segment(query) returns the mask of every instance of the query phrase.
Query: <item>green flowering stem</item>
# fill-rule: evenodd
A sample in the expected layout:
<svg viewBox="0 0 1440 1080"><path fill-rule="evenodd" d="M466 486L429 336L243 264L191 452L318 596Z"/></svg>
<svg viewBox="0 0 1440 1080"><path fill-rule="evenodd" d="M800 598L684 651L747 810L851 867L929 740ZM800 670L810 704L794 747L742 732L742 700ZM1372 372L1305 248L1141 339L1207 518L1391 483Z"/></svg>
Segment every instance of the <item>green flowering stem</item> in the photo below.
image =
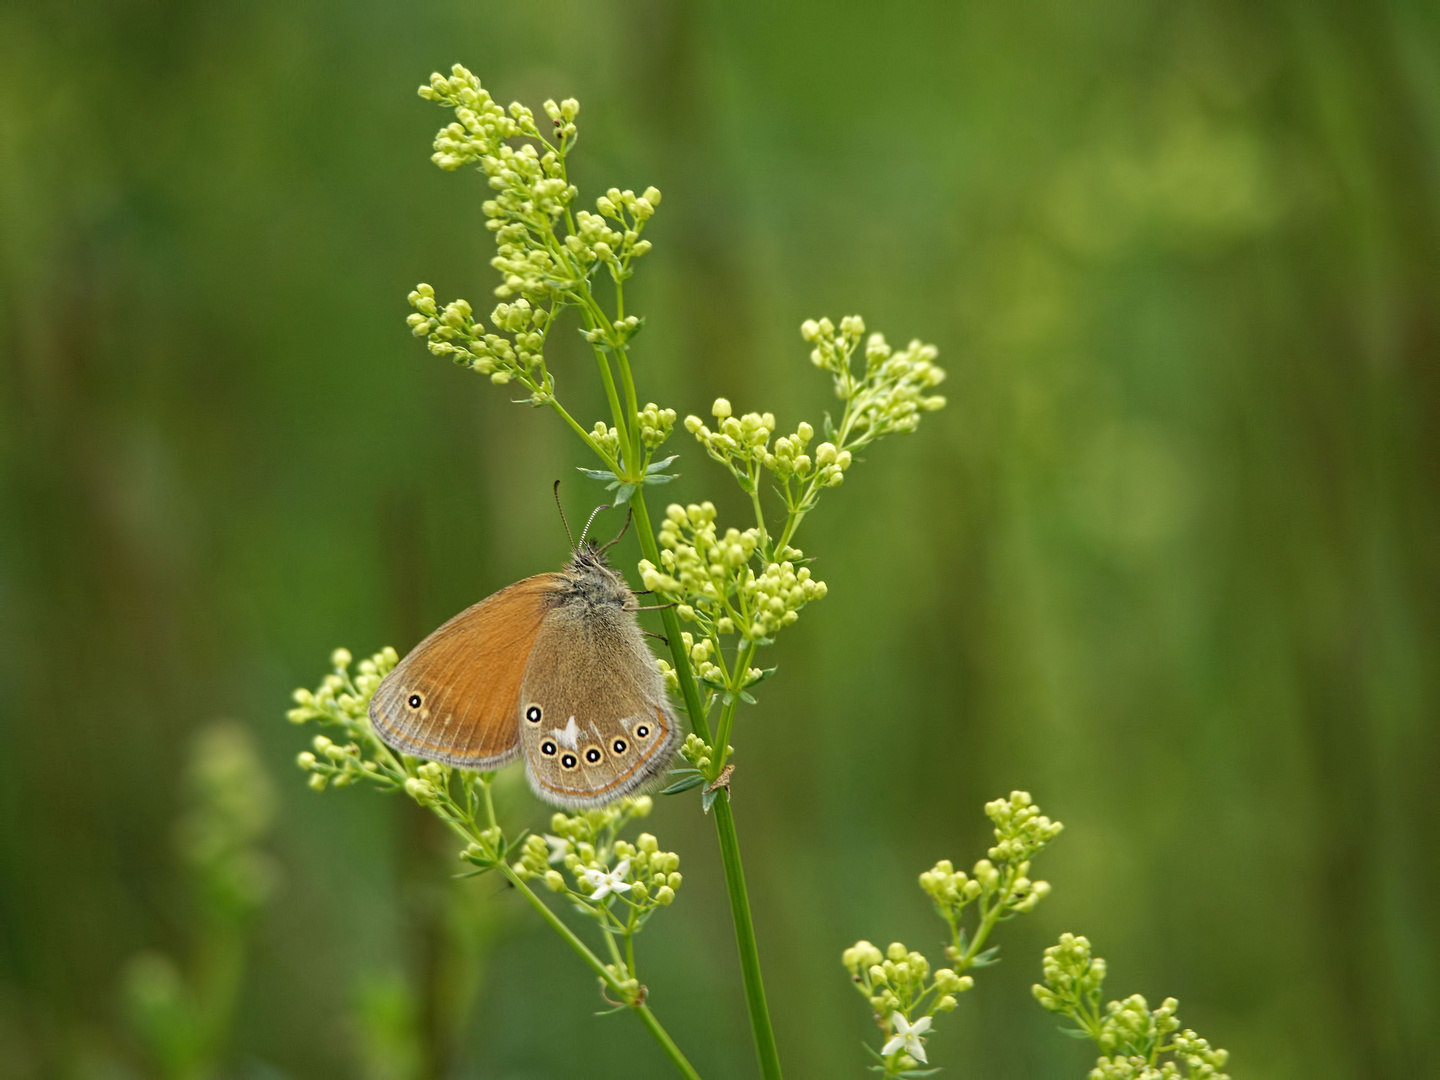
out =
<svg viewBox="0 0 1440 1080"><path fill-rule="evenodd" d="M494 864L506 879L598 976L618 1001L626 1001L630 995L601 960L543 901L503 858ZM682 1074L692 1080L699 1080L699 1076L650 1009L641 1000L627 1005L639 1018ZM445 813L441 818L466 843L484 843L480 831L470 827L463 821ZM477 779L483 791L487 827L495 827L494 809L487 774L481 774ZM621 966L621 957L615 949L612 935L605 933L606 938L615 954L616 966ZM627 970L634 971L632 950L632 963Z"/></svg>
<svg viewBox="0 0 1440 1080"><path fill-rule="evenodd" d="M509 882L600 978L619 1000L624 1000L626 993L606 966L585 944L511 868L502 862L497 866ZM699 1080L699 1076L647 1005L641 1002L628 1007L637 1015L681 1073L692 1080Z"/></svg>
<svg viewBox="0 0 1440 1080"><path fill-rule="evenodd" d="M731 685L729 700L723 705L714 745L717 750L713 768L717 777L722 769L729 754L729 737L740 700L741 685ZM748 641L734 661L732 683L741 683L749 669L757 648L756 641Z"/></svg>
<svg viewBox="0 0 1440 1080"><path fill-rule="evenodd" d="M782 1073L772 1024L768 1012L752 915L745 884L737 831L731 810L728 789L718 793L713 810L741 966L745 995L762 1076L767 1080L780 1080ZM673 606L662 609L662 620L692 731L709 743L710 732L687 650L684 646L678 617ZM657 565L660 559L658 546L643 497L643 488L638 488L630 501L635 514L642 555ZM725 707L721 721L728 733L727 716L732 719L738 696ZM737 665L742 673L748 665Z"/></svg>

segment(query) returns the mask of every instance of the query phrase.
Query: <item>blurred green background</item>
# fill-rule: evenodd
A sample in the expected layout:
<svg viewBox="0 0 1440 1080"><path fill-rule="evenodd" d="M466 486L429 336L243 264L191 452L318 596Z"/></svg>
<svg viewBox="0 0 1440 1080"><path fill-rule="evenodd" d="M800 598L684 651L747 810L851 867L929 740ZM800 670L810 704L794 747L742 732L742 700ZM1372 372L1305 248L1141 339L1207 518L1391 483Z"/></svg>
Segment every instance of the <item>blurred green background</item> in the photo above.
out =
<svg viewBox="0 0 1440 1080"><path fill-rule="evenodd" d="M939 952L940 929L914 879L939 856L970 863L986 844L983 800L1023 786L1069 829L1037 868L1056 893L1000 936L1005 954L929 1044L955 1076L1081 1078L1094 1058L1030 1000L1041 949L1065 929L1088 934L1111 964L1108 992L1180 997L1184 1021L1229 1050L1237 1077L1418 1077L1436 1058L1440 737L1440 8L1424 0L823 4L151 2L0 6L0 1076L92 1078L148 1075L119 990L130 957L155 949L190 963L203 909L174 842L192 733L221 716L248 728L280 799L269 849L282 883L255 923L225 1068L231 1077L665 1077L668 1066L633 1020L598 1016L594 981L553 935L489 878L454 885L453 844L415 807L358 790L313 795L292 763L306 736L282 720L292 686L317 683L332 647L405 649L463 605L566 556L549 482L564 475L572 518L601 497L560 424L428 354L405 332L405 292L422 279L485 310L492 281L478 176L441 174L427 159L442 114L413 93L430 71L463 60L504 101L579 96L581 195L655 183L666 195L634 291L642 398L703 414L713 397L814 422L832 402L797 333L802 318L858 312L897 343L916 335L940 345L951 405L913 436L881 443L807 524L802 541L831 590L765 658L782 669L739 727L736 808L779 1042L791 1077L863 1076L859 1042L873 1030L838 961L858 936ZM641 940L652 1004L706 1078L755 1075L711 822L685 797L661 801L649 826L685 859L686 889ZM591 363L563 333L552 362L574 413L601 416ZM682 480L659 495L741 508L682 431ZM510 819L538 825L547 813L517 788Z"/></svg>

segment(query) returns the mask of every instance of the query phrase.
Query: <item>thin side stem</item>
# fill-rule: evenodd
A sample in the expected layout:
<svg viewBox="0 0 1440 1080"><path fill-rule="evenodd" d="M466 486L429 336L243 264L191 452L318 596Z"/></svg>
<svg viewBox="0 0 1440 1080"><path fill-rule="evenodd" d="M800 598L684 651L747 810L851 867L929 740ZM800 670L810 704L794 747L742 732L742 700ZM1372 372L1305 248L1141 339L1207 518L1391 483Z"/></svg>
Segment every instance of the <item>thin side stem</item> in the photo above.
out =
<svg viewBox="0 0 1440 1080"><path fill-rule="evenodd" d="M617 980L594 953L538 896L510 865L502 861L494 866L506 879L597 975L619 1000L624 1000L624 993ZM697 1073L648 1007L642 1003L629 1008L637 1015L681 1073L690 1080L700 1080ZM459 836L467 842L478 842L479 836L463 821L447 816L443 820ZM483 803L487 825L495 825L494 810L488 780L476 778L484 793ZM618 966L621 960L617 953L615 958Z"/></svg>
<svg viewBox="0 0 1440 1080"><path fill-rule="evenodd" d="M603 963L509 866L500 863L499 868L511 885L515 887L550 926L560 935L616 996L623 1001L623 991ZM649 1008L643 1004L631 1007L682 1075L692 1080L700 1080L699 1076Z"/></svg>

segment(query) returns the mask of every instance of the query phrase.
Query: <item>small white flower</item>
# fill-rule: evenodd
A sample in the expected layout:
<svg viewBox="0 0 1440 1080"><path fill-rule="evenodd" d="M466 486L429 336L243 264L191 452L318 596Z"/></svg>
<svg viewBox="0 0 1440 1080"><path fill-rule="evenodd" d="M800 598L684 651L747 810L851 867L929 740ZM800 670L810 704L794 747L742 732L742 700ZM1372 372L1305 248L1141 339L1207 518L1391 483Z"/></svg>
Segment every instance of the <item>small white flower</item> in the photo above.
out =
<svg viewBox="0 0 1440 1080"><path fill-rule="evenodd" d="M597 902L603 900L612 893L624 893L631 889L632 885L624 880L630 869L630 861L628 858L621 861L614 870L609 872L587 867L582 873L583 877L595 888L589 899Z"/></svg>
<svg viewBox="0 0 1440 1080"><path fill-rule="evenodd" d="M909 1023L903 1015L897 1011L892 1013L891 1022L896 1033L882 1048L882 1056L888 1056L902 1049L920 1062L928 1064L920 1036L931 1028L931 1016L922 1017L913 1024Z"/></svg>
<svg viewBox="0 0 1440 1080"><path fill-rule="evenodd" d="M560 864L570 852L570 841L546 833L543 837L549 848L548 863L552 865Z"/></svg>

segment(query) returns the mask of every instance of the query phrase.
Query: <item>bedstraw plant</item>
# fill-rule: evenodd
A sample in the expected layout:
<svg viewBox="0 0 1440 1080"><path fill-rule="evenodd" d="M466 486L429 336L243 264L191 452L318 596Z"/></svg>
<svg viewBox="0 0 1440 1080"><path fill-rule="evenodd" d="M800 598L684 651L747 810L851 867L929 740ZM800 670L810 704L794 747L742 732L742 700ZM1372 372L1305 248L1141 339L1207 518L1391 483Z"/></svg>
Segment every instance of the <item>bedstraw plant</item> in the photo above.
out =
<svg viewBox="0 0 1440 1080"><path fill-rule="evenodd" d="M626 286L651 246L647 231L662 202L661 191L612 188L586 204L568 173L581 106L573 99L544 102L542 119L521 103L502 107L469 71L458 65L419 88L420 95L454 114L435 137L433 161L444 170L478 170L489 192L482 209L495 244L496 302L483 316L465 299L442 300L428 283L410 292L409 327L433 352L559 419L591 454L581 472L605 485L607 502L632 514L642 556L634 576L658 599L668 657L656 661L682 706L689 730L665 795L694 790L716 828L760 1073L768 1080L781 1077L730 798L740 707L755 704L758 684L775 672L759 658L828 588L814 574L798 532L827 491L842 485L862 450L887 435L914 432L925 415L944 407L936 348L916 340L895 348L857 316L805 320L799 334L836 403L815 420L784 424L769 410L737 411L726 398L712 402L708 419L642 400L635 361L644 318L627 308ZM628 797L599 809L553 816L547 835L518 833L496 818L491 774L456 770L394 752L374 735L367 717L368 700L399 657L388 647L358 663L342 648L318 688L298 691L290 720L323 728L298 760L316 791L359 784L405 795L433 811L456 835L468 872L500 874L591 969L612 1008L638 1016L682 1075L698 1075L652 1012L635 941L649 919L678 899L681 861L649 833L621 836L652 809L650 796ZM923 1036L935 1013L952 1008L978 968L994 958L984 945L995 924L1034 907L1047 887L1028 878L1029 858L1059 830L1018 793L987 808L996 823L997 847L967 875L942 861L921 880L951 928L950 967L931 973L924 958L897 945L884 954L862 941L845 959L887 1038L878 1055L888 1076L924 1061ZM721 522L713 502L674 503L652 513L652 488L673 481L678 426L746 495L750 513L741 522ZM564 405L546 347L555 332L580 333L593 359L609 414L592 421L578 418ZM594 950L570 924L593 924ZM978 917L973 930L961 926L969 911Z"/></svg>

